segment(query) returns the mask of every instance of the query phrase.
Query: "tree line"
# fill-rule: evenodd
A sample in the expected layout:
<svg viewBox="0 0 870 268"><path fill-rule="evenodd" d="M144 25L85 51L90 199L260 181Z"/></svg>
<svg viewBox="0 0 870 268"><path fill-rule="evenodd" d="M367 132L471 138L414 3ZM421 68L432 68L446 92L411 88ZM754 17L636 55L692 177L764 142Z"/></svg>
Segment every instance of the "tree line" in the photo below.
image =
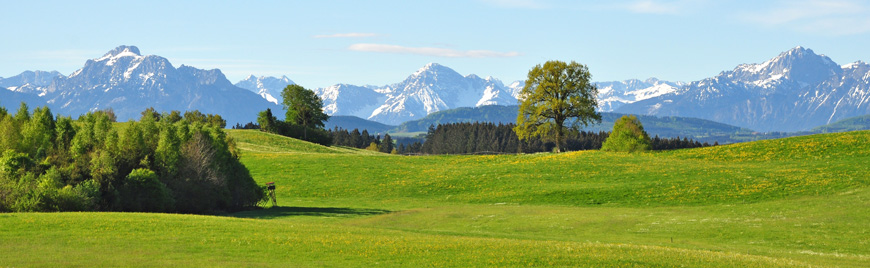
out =
<svg viewBox="0 0 870 268"><path fill-rule="evenodd" d="M0 211L132 211L155 212L207 213L238 210L256 205L264 196L262 188L256 184L248 171L240 162L238 152L233 142L222 129L226 123L217 115L203 114L197 111L158 113L152 108L144 111L140 120L121 124L114 123L111 111L100 111L88 113L75 120L69 117L54 116L48 107L35 108L32 113L23 102L16 114L0 109Z"/></svg>
<svg viewBox="0 0 870 268"><path fill-rule="evenodd" d="M332 145L364 149L386 153L395 153L394 140L389 134L385 134L383 139L381 139L380 134L374 135L369 134L365 129L361 132L357 129L350 131L336 127L334 129L329 131L329 133L332 138Z"/></svg>
<svg viewBox="0 0 870 268"><path fill-rule="evenodd" d="M475 123L462 123L440 124L436 126L430 126L422 146L415 147L413 143L398 143L396 151L400 154L469 154L492 153L526 153L549 152L554 151L556 143L543 138L531 138L527 140L520 140L514 131L515 124ZM561 150L569 151L586 150L597 150L602 148L602 144L608 139L610 132L593 132L570 130L563 134L565 140ZM702 143L686 138L661 138L657 136L651 140L652 150L665 150L711 146L707 143Z"/></svg>

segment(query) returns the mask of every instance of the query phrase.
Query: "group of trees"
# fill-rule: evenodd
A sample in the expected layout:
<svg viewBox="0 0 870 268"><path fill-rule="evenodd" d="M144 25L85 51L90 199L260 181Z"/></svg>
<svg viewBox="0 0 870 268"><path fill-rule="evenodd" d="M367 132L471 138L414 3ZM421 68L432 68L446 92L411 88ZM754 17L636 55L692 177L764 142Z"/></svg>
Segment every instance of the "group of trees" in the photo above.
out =
<svg viewBox="0 0 870 268"><path fill-rule="evenodd" d="M241 163L233 142L222 129L226 123L219 116L202 114L197 111L182 114L176 111L161 114L151 109L144 111L139 122L114 123L109 112L101 111L85 114L74 120L69 117L54 117L48 107L36 108L32 114L24 103L14 115L0 108L0 211L130 211L207 213L238 210L256 205L264 196L262 188L255 183L248 171Z"/></svg>
<svg viewBox="0 0 870 268"><path fill-rule="evenodd" d="M320 144L326 146L330 146L332 140L328 131L321 128L315 128L303 126L291 121L279 120L273 115L271 109L267 109L267 110L260 112L257 120L260 130L263 131L285 136Z"/></svg>
<svg viewBox="0 0 870 268"><path fill-rule="evenodd" d="M560 152L564 144L571 140L568 133L576 132L580 127L601 121L601 116L596 110L598 89L591 81L591 75L587 66L575 62L567 63L560 61L548 61L530 70L524 87L519 94L520 104L515 131L520 139L528 141L539 137L554 143L554 152ZM601 150L626 152L700 147L710 145L684 139L650 139L637 117L632 115L622 117L615 122L613 130L601 146Z"/></svg>
<svg viewBox="0 0 870 268"><path fill-rule="evenodd" d="M377 136L369 134L365 129L361 132L357 129L350 131L336 127L334 130L330 130L329 132L332 139L332 144L338 146L343 146L362 149L366 149L386 153L396 153L393 139L389 134L385 134L383 140L381 138L379 134Z"/></svg>
<svg viewBox="0 0 870 268"><path fill-rule="evenodd" d="M419 151L414 151L404 144L398 144L398 153L405 154L421 153L426 154L475 154L498 153L530 153L555 151L556 145L554 141L548 141L544 138L535 137L524 140L520 140L514 131L515 125L511 124L477 123L455 123L451 124L440 124L436 126L431 126L426 138ZM561 151L594 150L601 149L606 142L613 144L620 143L619 138L610 139L613 135L609 132L592 132L568 130L563 135L564 140ZM659 138L651 139L647 136L648 143L644 150L664 150L710 146L707 142L703 144L686 138L675 138L665 139ZM624 151L619 148L613 151ZM642 149L635 149L636 152Z"/></svg>
<svg viewBox="0 0 870 268"><path fill-rule="evenodd" d="M281 95L284 98L282 103L285 110L285 121L277 120L270 109L260 112L258 116L257 123L260 129L264 131L308 141L326 146L330 146L332 142L329 132L323 129L325 121L330 117L322 112L322 101L313 91L298 85L294 84L288 86L283 89Z"/></svg>

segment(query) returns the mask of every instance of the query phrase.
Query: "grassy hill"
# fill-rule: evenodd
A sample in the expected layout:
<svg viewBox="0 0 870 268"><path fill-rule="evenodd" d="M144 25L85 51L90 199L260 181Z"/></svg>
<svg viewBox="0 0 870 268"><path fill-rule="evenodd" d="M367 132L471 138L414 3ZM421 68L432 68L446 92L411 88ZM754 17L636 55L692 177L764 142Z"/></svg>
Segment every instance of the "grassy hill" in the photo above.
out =
<svg viewBox="0 0 870 268"><path fill-rule="evenodd" d="M810 131L814 133L829 133L851 131L862 130L866 130L870 129L870 115L864 115L845 119L829 124L821 126L814 128Z"/></svg>
<svg viewBox="0 0 870 268"><path fill-rule="evenodd" d="M0 213L0 265L5 266L284 266L506 266L659 267L666 266L713 267L865 267L870 260L870 166L870 131L806 136L686 150L632 154L591 151L551 154L480 156L395 156L342 148L328 148L255 131L241 130L228 132L239 143L243 161L258 182L276 181L279 207L218 216L124 213Z"/></svg>

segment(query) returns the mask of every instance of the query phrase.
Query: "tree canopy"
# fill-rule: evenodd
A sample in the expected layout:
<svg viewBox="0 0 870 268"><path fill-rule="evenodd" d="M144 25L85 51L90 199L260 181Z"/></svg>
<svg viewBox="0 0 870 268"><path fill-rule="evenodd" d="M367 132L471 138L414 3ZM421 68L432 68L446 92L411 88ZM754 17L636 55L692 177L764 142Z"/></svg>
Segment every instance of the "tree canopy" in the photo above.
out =
<svg viewBox="0 0 870 268"><path fill-rule="evenodd" d="M306 128L322 129L329 117L322 110L322 101L313 91L298 85L294 84L288 86L283 89L281 95L283 99L283 105L286 112L285 121L292 124L300 125ZM306 137L308 132L305 133Z"/></svg>
<svg viewBox="0 0 870 268"><path fill-rule="evenodd" d="M652 149L651 140L649 136L636 116L632 115L628 115L622 117L615 122L613 130L602 146L601 150L608 151L626 152L645 151Z"/></svg>
<svg viewBox="0 0 870 268"><path fill-rule="evenodd" d="M529 71L525 85L519 95L520 103L515 131L519 139L526 140L535 137L543 137L553 140L556 145L554 150L559 153L564 143L565 133L569 130L577 130L581 127L601 121L601 116L595 109L597 105L596 96L599 90L591 81L591 74L586 66L575 62L567 63L560 61L548 61L542 65L538 65Z"/></svg>
<svg viewBox="0 0 870 268"><path fill-rule="evenodd" d="M123 127L112 123L110 113L101 111L84 114L75 121L69 117L54 117L48 107L35 108L31 115L28 107L24 103L14 116L0 110L0 211L78 211L82 210L205 213L237 210L256 205L263 198L263 192L240 161L233 142L222 129L223 122L218 115L203 115L195 110L174 122L172 114L158 114L152 109L143 112L141 120L122 123Z"/></svg>

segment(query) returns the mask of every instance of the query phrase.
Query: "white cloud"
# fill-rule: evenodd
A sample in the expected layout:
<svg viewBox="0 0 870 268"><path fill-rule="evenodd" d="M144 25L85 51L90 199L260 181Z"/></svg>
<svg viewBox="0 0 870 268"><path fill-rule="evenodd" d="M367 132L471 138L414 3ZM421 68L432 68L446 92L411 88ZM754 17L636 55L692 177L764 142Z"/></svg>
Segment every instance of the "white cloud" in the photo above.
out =
<svg viewBox="0 0 870 268"><path fill-rule="evenodd" d="M870 5L864 2L846 0L832 1L810 0L802 1L781 1L775 4L773 8L756 12L745 12L740 16L744 21L769 27L783 27L802 32L829 35L849 35L870 32Z"/></svg>
<svg viewBox="0 0 870 268"><path fill-rule="evenodd" d="M703 6L706 1L702 0L672 0L668 1L656 0L638 0L623 4L618 4L616 8L626 10L634 13L647 14L674 15L682 14L696 10Z"/></svg>
<svg viewBox="0 0 870 268"><path fill-rule="evenodd" d="M539 0L480 0L481 2L495 6L503 8L512 8L535 9L543 9L548 7L548 5Z"/></svg>
<svg viewBox="0 0 870 268"><path fill-rule="evenodd" d="M318 35L312 36L315 38L358 38L373 37L378 36L378 34L372 33L339 33L335 34L323 35Z"/></svg>
<svg viewBox="0 0 870 268"><path fill-rule="evenodd" d="M424 47L408 47L396 45L380 44L355 44L348 47L348 49L353 51L374 52L400 54L409 54L431 56L457 58L482 58L505 57L514 57L522 55L517 52L500 52L485 50L458 50L442 48Z"/></svg>

